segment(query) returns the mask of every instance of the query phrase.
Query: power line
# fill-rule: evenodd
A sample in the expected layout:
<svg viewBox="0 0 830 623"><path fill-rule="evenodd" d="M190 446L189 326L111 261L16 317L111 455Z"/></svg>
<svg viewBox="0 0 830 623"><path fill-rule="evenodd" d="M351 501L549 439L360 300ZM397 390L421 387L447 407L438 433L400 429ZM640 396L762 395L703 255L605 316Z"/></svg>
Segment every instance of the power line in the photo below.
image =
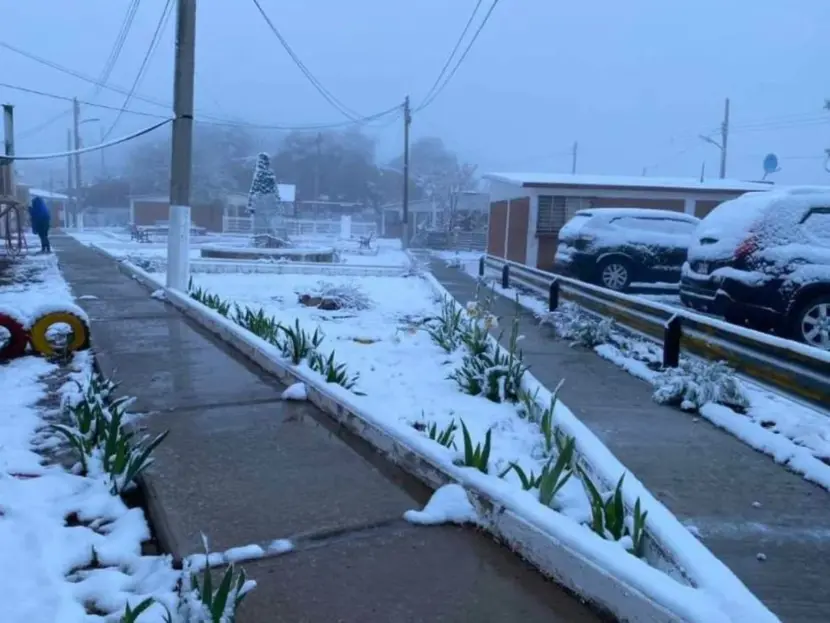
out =
<svg viewBox="0 0 830 623"><path fill-rule="evenodd" d="M112 48L103 68L101 73L98 78L99 85L97 85L92 97L96 97L102 88L100 85L106 84L110 77L123 49L125 43L127 39L136 15L140 0L131 0L128 6Z"/></svg>
<svg viewBox="0 0 830 623"><path fill-rule="evenodd" d="M260 4L259 0L252 0L258 11L280 43L294 62L309 81L322 96L336 109L342 114L353 121L355 121L362 116L346 106L321 84L319 80L315 77L296 54L283 36L273 23Z"/></svg>
<svg viewBox="0 0 830 623"><path fill-rule="evenodd" d="M427 93L424 97L422 101L426 101L432 94L445 74L450 64L461 45L471 26L482 4L483 0L477 0L476 4L464 28L458 38L451 52L441 70Z"/></svg>
<svg viewBox="0 0 830 623"><path fill-rule="evenodd" d="M172 119L168 118L151 126L117 139L81 149L73 150L57 153L33 155L17 155L4 157L9 160L23 160L27 161L38 160L62 158L69 156L82 154L100 150L110 147L132 140L157 129L173 121Z"/></svg>
<svg viewBox="0 0 830 623"><path fill-rule="evenodd" d="M12 84L0 82L0 87L2 87L24 92L62 101L73 102L75 98L56 94ZM106 105L83 100L78 100L79 104L83 105L118 112L123 109L119 107ZM131 114L156 118L161 119L168 119L169 115L164 115L128 109L124 109L124 112ZM60 118L72 112L68 110L61 113Z"/></svg>
<svg viewBox="0 0 830 623"><path fill-rule="evenodd" d="M135 79L115 119L112 124L103 136L102 141L106 140L114 130L134 95L136 90L144 77L150 62L157 48L171 13L172 5L172 0L167 0L157 23L152 39L143 59Z"/></svg>
<svg viewBox="0 0 830 623"><path fill-rule="evenodd" d="M412 112L418 112L432 103L452 79L459 68L463 63L471 49L499 2L499 0L493 0L492 4L485 15L481 23L461 56L450 73L438 89L433 92L430 98L426 100Z"/></svg>

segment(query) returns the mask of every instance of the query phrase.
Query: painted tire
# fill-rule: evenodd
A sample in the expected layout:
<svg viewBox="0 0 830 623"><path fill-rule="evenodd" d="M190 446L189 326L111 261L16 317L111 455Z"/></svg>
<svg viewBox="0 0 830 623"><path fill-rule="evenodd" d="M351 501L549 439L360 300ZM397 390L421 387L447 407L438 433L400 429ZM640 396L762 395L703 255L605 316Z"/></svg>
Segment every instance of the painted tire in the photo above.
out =
<svg viewBox="0 0 830 623"><path fill-rule="evenodd" d="M0 312L0 327L8 331L10 335L8 340L0 349L0 361L6 360L23 356L29 341L29 336L25 327L18 318L13 317L11 314Z"/></svg>
<svg viewBox="0 0 830 623"><path fill-rule="evenodd" d="M58 311L45 314L34 321L30 333L30 338L33 348L43 356L53 356L57 354L55 350L46 337L48 331L54 324L63 323L69 325L73 333L73 340L68 345L68 349L72 352L89 348L89 328L84 320L77 315L69 312Z"/></svg>

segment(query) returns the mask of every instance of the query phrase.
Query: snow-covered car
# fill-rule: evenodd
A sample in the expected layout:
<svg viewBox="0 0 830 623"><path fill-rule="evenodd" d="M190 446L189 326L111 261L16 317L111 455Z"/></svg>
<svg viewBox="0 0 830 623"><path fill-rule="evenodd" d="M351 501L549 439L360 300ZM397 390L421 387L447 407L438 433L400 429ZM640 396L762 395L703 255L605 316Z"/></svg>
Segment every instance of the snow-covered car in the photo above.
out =
<svg viewBox="0 0 830 623"><path fill-rule="evenodd" d="M685 305L698 310L715 313L736 324L745 324L805 342L818 348L830 349L830 188L798 187L759 193L750 193L719 205L704 218L695 232L682 272L680 296Z"/></svg>
<svg viewBox="0 0 830 623"><path fill-rule="evenodd" d="M623 291L633 282L644 283L666 283L677 284L692 234L700 221L696 217L668 210L633 208L598 208L577 211L559 232L559 241L554 263L554 272L601 285L612 290Z"/></svg>

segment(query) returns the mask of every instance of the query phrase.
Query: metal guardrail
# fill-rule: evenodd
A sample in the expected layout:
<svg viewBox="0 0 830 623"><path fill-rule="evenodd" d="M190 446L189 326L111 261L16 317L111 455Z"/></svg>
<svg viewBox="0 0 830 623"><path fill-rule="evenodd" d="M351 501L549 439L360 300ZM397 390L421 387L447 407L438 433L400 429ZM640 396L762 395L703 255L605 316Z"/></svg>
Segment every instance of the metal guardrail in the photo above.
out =
<svg viewBox="0 0 830 623"><path fill-rule="evenodd" d="M663 344L663 363L665 367L677 367L681 350L708 360L726 362L741 374L826 409L830 406L830 354L781 338L766 335L692 312L631 296L492 256L482 256L478 273L483 276L486 267L501 272L503 289L513 284L523 286L547 297L550 311L557 309L560 298L572 301L589 312L604 317L611 318L623 327L634 331Z"/></svg>

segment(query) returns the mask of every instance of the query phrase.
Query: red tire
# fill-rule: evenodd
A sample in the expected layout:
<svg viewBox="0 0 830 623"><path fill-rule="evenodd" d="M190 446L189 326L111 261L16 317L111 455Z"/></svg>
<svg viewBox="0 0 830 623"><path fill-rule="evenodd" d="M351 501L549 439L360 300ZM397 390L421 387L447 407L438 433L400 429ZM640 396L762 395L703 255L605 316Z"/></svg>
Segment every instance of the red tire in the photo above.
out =
<svg viewBox="0 0 830 623"><path fill-rule="evenodd" d="M24 325L19 319L8 313L0 311L0 326L10 333L9 337L5 344L0 349L0 361L3 361L23 356L29 341L28 333Z"/></svg>

